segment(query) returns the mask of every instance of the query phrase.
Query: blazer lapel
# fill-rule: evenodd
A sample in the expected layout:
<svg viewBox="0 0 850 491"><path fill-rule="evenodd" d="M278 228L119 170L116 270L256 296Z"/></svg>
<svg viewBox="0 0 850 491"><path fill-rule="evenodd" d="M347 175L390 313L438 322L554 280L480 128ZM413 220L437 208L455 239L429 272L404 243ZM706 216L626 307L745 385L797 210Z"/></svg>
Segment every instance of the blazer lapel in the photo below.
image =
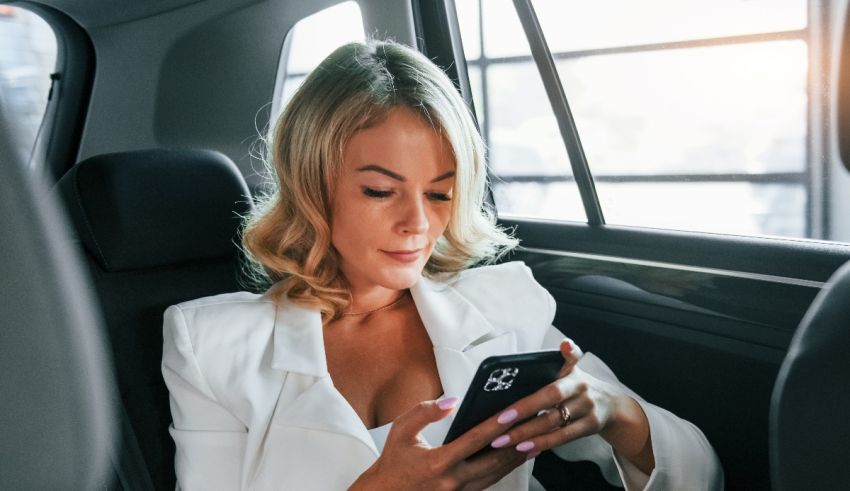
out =
<svg viewBox="0 0 850 491"><path fill-rule="evenodd" d="M271 367L287 373L271 424L275 426L329 432L361 443L374 459L378 454L372 439L356 412L334 386L327 369L320 314L316 311L300 307L285 299L279 305L275 321ZM499 332L479 310L451 286L439 283L423 277L410 290L424 326L432 342L439 375L445 394L462 398L480 362L491 355L516 352L516 339L513 331Z"/></svg>
<svg viewBox="0 0 850 491"><path fill-rule="evenodd" d="M321 317L318 311L302 308L285 299L279 306L274 326L274 346L271 367L288 373L275 410L273 425L328 432L359 441L370 451L373 457L378 455L374 442L354 409L334 386L328 371L324 346Z"/></svg>
<svg viewBox="0 0 850 491"><path fill-rule="evenodd" d="M463 398L480 362L491 355L512 353L516 351L516 339L513 331L499 332L484 315L452 286L436 282L423 277L410 290L421 318L434 346L435 357L442 385L446 395Z"/></svg>

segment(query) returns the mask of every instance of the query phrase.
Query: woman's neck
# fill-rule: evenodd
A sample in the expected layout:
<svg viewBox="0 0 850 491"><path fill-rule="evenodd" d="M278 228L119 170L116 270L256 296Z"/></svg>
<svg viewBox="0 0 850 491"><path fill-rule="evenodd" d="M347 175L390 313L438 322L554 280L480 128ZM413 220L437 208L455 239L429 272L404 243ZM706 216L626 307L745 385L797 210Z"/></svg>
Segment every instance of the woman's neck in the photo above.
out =
<svg viewBox="0 0 850 491"><path fill-rule="evenodd" d="M346 309L342 312L341 316L355 316L366 315L390 309L403 302L408 293L408 290L395 290L378 287L365 292L362 290L356 292L352 290L351 293L352 300Z"/></svg>

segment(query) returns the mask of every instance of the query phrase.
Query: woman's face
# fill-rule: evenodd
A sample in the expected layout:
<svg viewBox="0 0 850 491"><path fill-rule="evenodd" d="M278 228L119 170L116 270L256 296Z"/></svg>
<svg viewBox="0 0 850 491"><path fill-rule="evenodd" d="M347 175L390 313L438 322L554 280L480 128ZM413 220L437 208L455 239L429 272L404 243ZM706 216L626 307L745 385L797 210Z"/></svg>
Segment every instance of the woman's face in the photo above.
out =
<svg viewBox="0 0 850 491"><path fill-rule="evenodd" d="M341 257L341 270L353 289L371 289L377 287L398 290L410 287L418 280L438 238L443 234L451 215L455 165L450 145L414 111L405 107L398 107L391 110L380 124L354 133L344 150L342 167L333 198L331 223L332 243Z"/></svg>

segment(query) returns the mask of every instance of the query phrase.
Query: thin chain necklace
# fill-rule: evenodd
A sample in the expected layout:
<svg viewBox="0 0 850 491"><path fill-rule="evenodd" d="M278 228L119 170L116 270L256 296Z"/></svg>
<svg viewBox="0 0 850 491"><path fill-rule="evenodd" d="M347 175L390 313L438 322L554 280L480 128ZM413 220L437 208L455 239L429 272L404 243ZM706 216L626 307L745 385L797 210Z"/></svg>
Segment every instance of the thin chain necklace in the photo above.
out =
<svg viewBox="0 0 850 491"><path fill-rule="evenodd" d="M403 300L407 295L407 291L404 291L400 297L392 302L383 306L373 309L361 312L344 312L339 315L343 316L357 316L369 314L387 309L397 304Z"/></svg>

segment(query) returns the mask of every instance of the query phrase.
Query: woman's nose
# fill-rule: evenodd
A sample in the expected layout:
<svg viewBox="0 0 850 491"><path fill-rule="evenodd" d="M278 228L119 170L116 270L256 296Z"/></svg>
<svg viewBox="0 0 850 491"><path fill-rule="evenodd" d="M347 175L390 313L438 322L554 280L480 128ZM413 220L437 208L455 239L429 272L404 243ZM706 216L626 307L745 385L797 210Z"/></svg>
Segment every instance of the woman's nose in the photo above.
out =
<svg viewBox="0 0 850 491"><path fill-rule="evenodd" d="M402 234L423 234L427 232L429 227L429 222L426 211L426 204L423 197L416 199L412 199L406 204L404 212L399 223L399 228Z"/></svg>

